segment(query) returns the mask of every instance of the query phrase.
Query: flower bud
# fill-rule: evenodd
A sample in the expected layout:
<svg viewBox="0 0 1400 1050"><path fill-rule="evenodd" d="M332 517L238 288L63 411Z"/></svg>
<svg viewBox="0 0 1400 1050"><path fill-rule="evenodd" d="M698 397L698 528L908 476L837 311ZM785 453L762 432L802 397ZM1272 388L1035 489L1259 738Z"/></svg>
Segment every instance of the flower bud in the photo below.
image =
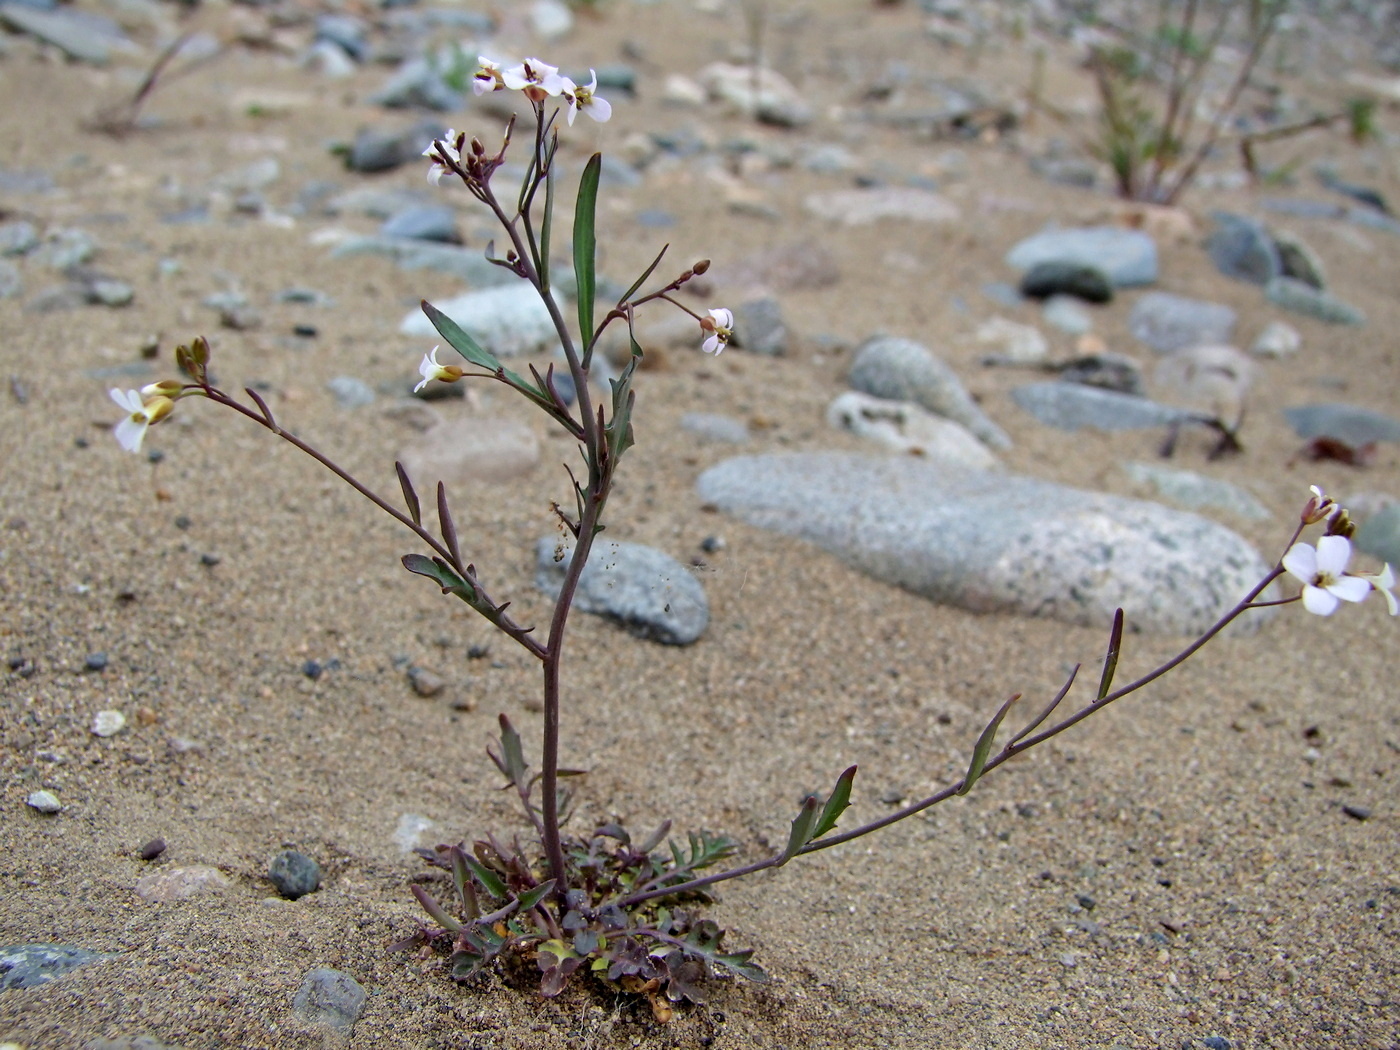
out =
<svg viewBox="0 0 1400 1050"><path fill-rule="evenodd" d="M178 399L184 388L183 384L174 380L162 380L156 383L149 384L141 388L140 393L143 399L148 402L158 397L172 400Z"/></svg>
<svg viewBox="0 0 1400 1050"><path fill-rule="evenodd" d="M145 413L149 424L154 424L159 422L172 412L176 404L171 398L163 396L157 396L145 401Z"/></svg>
<svg viewBox="0 0 1400 1050"><path fill-rule="evenodd" d="M1312 525L1331 517L1339 512L1341 508L1317 486L1310 486L1312 494L1303 509L1300 518L1304 525Z"/></svg>
<svg viewBox="0 0 1400 1050"><path fill-rule="evenodd" d="M690 272L695 275L701 275L707 272L710 266L710 259L703 259L695 263Z"/></svg>
<svg viewBox="0 0 1400 1050"><path fill-rule="evenodd" d="M1336 507L1335 512L1328 524L1326 535L1341 536L1351 540L1356 530L1356 525L1350 518L1349 514L1344 508Z"/></svg>

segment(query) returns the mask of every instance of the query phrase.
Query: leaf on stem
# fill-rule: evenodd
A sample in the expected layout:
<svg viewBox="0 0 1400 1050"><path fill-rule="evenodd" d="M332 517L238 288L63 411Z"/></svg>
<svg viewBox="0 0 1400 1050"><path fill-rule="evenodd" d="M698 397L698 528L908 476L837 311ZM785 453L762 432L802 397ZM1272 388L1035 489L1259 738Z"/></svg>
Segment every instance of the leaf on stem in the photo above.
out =
<svg viewBox="0 0 1400 1050"><path fill-rule="evenodd" d="M445 484L439 479L437 486L437 506L440 531L448 549L459 565L461 561L461 556L454 521L451 514L447 498Z"/></svg>
<svg viewBox="0 0 1400 1050"><path fill-rule="evenodd" d="M501 728L501 739L503 770L510 779L510 784L518 786L526 783L526 763L524 759L521 738L506 715L502 714L498 717Z"/></svg>
<svg viewBox="0 0 1400 1050"><path fill-rule="evenodd" d="M552 232L555 191L555 166L551 163L546 171L545 186L545 203L541 226L538 271L542 288L548 293L550 285L549 273L551 236Z"/></svg>
<svg viewBox="0 0 1400 1050"><path fill-rule="evenodd" d="M420 886L416 884L410 886L410 890L430 917L450 933L456 934L462 930L463 924L448 914L438 901Z"/></svg>
<svg viewBox="0 0 1400 1050"><path fill-rule="evenodd" d="M475 588L458 574L441 558L432 558L419 554L408 554L401 557L401 562L408 571L431 579L439 585L443 593L453 593L479 611L490 614L496 612L482 602Z"/></svg>
<svg viewBox="0 0 1400 1050"><path fill-rule="evenodd" d="M521 911L527 911L535 906L553 891L555 884L554 880L550 879L533 888L522 893L518 896L517 901Z"/></svg>
<svg viewBox="0 0 1400 1050"><path fill-rule="evenodd" d="M632 378L642 357L642 351L635 339L631 339L633 354L618 378L609 380L612 391L612 417L605 427L607 441L611 462L615 465L620 458L634 443L634 434L631 422L631 416L635 401L635 394L631 389Z"/></svg>
<svg viewBox="0 0 1400 1050"><path fill-rule="evenodd" d="M580 179L574 215L573 238L574 267L577 287L577 304L581 342L586 347L592 346L596 287L596 235L595 231L596 207L602 160L601 153L595 153L589 160Z"/></svg>
<svg viewBox="0 0 1400 1050"><path fill-rule="evenodd" d="M421 300L421 309L442 337L470 363L494 373L500 372L502 366L497 358L479 345L472 337L447 315L426 300Z"/></svg>
<svg viewBox="0 0 1400 1050"><path fill-rule="evenodd" d="M472 874L465 851L458 846L453 846L449 851L453 882L468 918L474 920L480 916L479 902L472 881Z"/></svg>
<svg viewBox="0 0 1400 1050"><path fill-rule="evenodd" d="M968 771L956 794L965 796L982 774L986 764L998 729L1003 719L1015 702L1020 699L1020 693L1011 696L1002 706L983 731L975 746Z"/></svg>
<svg viewBox="0 0 1400 1050"><path fill-rule="evenodd" d="M415 525L421 526L421 511L419 499L407 473L401 462L395 461L395 468L405 501L412 520Z"/></svg>
<svg viewBox="0 0 1400 1050"><path fill-rule="evenodd" d="M801 848L813 837L814 831L821 816L820 803L815 795L808 795L797 816L793 819L787 844L778 862L779 865L784 864L799 852Z"/></svg>
<svg viewBox="0 0 1400 1050"><path fill-rule="evenodd" d="M274 430L278 429L273 416L268 406L263 398L254 390L250 388L245 388L245 391L257 405L268 427Z"/></svg>
<svg viewBox="0 0 1400 1050"><path fill-rule="evenodd" d="M619 304L627 303L656 269L669 248L669 244L665 244L654 260L629 288L618 300Z"/></svg>
<svg viewBox="0 0 1400 1050"><path fill-rule="evenodd" d="M854 778L858 766L852 765L841 774L825 804L816 825L812 831L808 841L824 836L835 827L840 817L850 804L850 797Z"/></svg>
<svg viewBox="0 0 1400 1050"><path fill-rule="evenodd" d="M1111 630L1109 642L1097 695L1096 702L1103 700L1110 690L1121 650L1124 626L1124 615L1122 607L1116 610Z"/></svg>
<svg viewBox="0 0 1400 1050"><path fill-rule="evenodd" d="M508 890L505 882L496 874L474 857L462 851L462 860L465 865L493 898L501 899L508 897Z"/></svg>
<svg viewBox="0 0 1400 1050"><path fill-rule="evenodd" d="M659 846L669 832L672 826L672 821L667 818L637 849L643 854L648 854Z"/></svg>

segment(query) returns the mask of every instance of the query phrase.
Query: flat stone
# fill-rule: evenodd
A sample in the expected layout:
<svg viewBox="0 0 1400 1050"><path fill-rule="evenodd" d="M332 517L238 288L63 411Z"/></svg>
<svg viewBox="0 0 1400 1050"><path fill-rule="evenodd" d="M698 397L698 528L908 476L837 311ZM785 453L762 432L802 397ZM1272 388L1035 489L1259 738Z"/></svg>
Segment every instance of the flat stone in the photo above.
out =
<svg viewBox="0 0 1400 1050"><path fill-rule="evenodd" d="M62 811L63 807L57 796L48 790L37 790L29 794L26 799L26 804L38 812L48 815L56 814Z"/></svg>
<svg viewBox="0 0 1400 1050"><path fill-rule="evenodd" d="M136 893L144 900L155 903L164 903L187 899L225 890L233 884L217 869L206 864L164 869L142 877L135 884Z"/></svg>
<svg viewBox="0 0 1400 1050"><path fill-rule="evenodd" d="M470 249L437 242L379 235L347 237L330 251L333 258L367 254L378 255L392 260L403 270L427 269L456 276L475 289L481 289L520 284L520 279L505 269L486 261L480 249Z"/></svg>
<svg viewBox="0 0 1400 1050"><path fill-rule="evenodd" d="M448 129L439 120L420 120L407 128L363 128L357 135L346 158L346 164L349 170L368 173L391 170L411 161L424 160L422 153L434 140L444 135Z"/></svg>
<svg viewBox="0 0 1400 1050"><path fill-rule="evenodd" d="M915 402L931 412L959 423L992 449L1000 450L1011 447L1010 438L974 402L955 372L925 347L911 340L878 335L864 344L856 352L848 378L853 389L887 400Z"/></svg>
<svg viewBox="0 0 1400 1050"><path fill-rule="evenodd" d="M455 209L447 205L434 204L430 205L412 205L398 211L385 221L379 231L381 236L412 239L454 244L460 243L461 237L457 230Z"/></svg>
<svg viewBox="0 0 1400 1050"><path fill-rule="evenodd" d="M1184 348L1198 345L1227 343L1231 340L1237 321L1236 311L1225 305L1162 292L1149 292L1137 300L1129 316L1128 326L1132 335L1160 353L1168 353Z"/></svg>
<svg viewBox="0 0 1400 1050"><path fill-rule="evenodd" d="M1369 410L1341 403L1317 403L1284 409L1285 418L1300 438L1329 437L1337 439L1353 446L1359 446L1374 441L1400 442L1400 420Z"/></svg>
<svg viewBox="0 0 1400 1050"><path fill-rule="evenodd" d="M657 550L639 544L599 539L581 576L573 607L612 619L640 637L671 645L688 645L699 639L708 625L708 601L696 576L677 560ZM557 597L573 554L573 542L546 535L537 542L536 586L553 597Z"/></svg>
<svg viewBox="0 0 1400 1050"><path fill-rule="evenodd" d="M1210 214L1216 223L1216 229L1207 240L1206 250L1218 270L1226 276L1263 285L1283 274L1284 270L1278 247L1268 229L1262 224L1251 218L1216 210Z"/></svg>
<svg viewBox="0 0 1400 1050"><path fill-rule="evenodd" d="M1048 381L1023 385L1013 389L1010 394L1016 403L1042 423L1062 430L1073 431L1084 426L1106 431L1147 429L1191 422L1207 422L1206 418L1189 411L1160 404L1143 397L1071 382Z"/></svg>
<svg viewBox="0 0 1400 1050"><path fill-rule="evenodd" d="M1144 389L1141 366L1133 359L1110 351L1105 351L1075 357L1054 367L1063 383L1074 383L1130 395L1144 396Z"/></svg>
<svg viewBox="0 0 1400 1050"><path fill-rule="evenodd" d="M115 958L116 956L67 945L48 943L27 943L0 947L0 990L32 988L55 980L74 969L92 962Z"/></svg>
<svg viewBox="0 0 1400 1050"><path fill-rule="evenodd" d="M996 456L964 427L950 420L933 415L915 403L886 400L856 391L848 391L832 401L827 410L827 421L831 426L882 445L892 451L925 457L941 464L969 469L998 469L1000 464Z"/></svg>
<svg viewBox="0 0 1400 1050"><path fill-rule="evenodd" d="M499 358L534 354L555 350L559 338L549 311L533 287L523 280L509 285L473 291L433 304L472 336L482 347ZM421 309L415 309L406 315L398 330L405 335L441 338Z"/></svg>
<svg viewBox="0 0 1400 1050"><path fill-rule="evenodd" d="M366 406L373 403L376 397L374 389L366 382L354 376L336 376L327 381L325 385L341 408L354 408Z"/></svg>
<svg viewBox="0 0 1400 1050"><path fill-rule="evenodd" d="M740 420L725 415L710 413L686 413L681 417L680 424L682 429L704 441L716 443L745 444L750 440L750 434L747 424Z"/></svg>
<svg viewBox="0 0 1400 1050"><path fill-rule="evenodd" d="M781 307L777 299L772 296L742 301L734 309L734 334L730 344L747 351L765 356L784 356L789 347L789 333L782 316Z"/></svg>
<svg viewBox="0 0 1400 1050"><path fill-rule="evenodd" d="M129 54L140 52L135 44L123 35L116 23L95 14L65 8L45 11L17 3L0 4L0 21L11 27L57 47L72 58L96 65L104 65L114 52Z"/></svg>
<svg viewBox="0 0 1400 1050"><path fill-rule="evenodd" d="M1213 624L1268 572L1269 566L1242 538L1217 523L1152 503L1077 490L1039 480L996 473L953 471L913 457L875 457L850 453L818 452L748 456L728 460L704 472L696 484L702 500L753 525L806 539L873 577L938 601L978 612L1008 612L1087 625L1107 625L1121 605L1131 627L1158 633L1199 633ZM1246 630L1266 620L1269 610L1243 617Z"/></svg>
<svg viewBox="0 0 1400 1050"><path fill-rule="evenodd" d="M314 1025L326 1025L343 1035L348 1035L363 1012L367 997L365 989L349 974L329 968L317 968L307 974L293 1000L294 1014L304 1023Z"/></svg>
<svg viewBox="0 0 1400 1050"><path fill-rule="evenodd" d="M1042 315L1046 323L1068 334L1077 336L1088 333L1093 327L1093 317L1079 299L1070 296L1054 295L1045 300L1042 309Z"/></svg>
<svg viewBox="0 0 1400 1050"><path fill-rule="evenodd" d="M908 187L884 187L866 189L839 190L809 195L804 202L805 209L817 216L849 226L870 224L880 220L893 220L905 222L948 223L957 221L961 216L961 210L944 196L932 191Z"/></svg>
<svg viewBox="0 0 1400 1050"><path fill-rule="evenodd" d="M1049 354L1049 345L1043 334L1033 326L1019 323L1000 317L994 317L981 324L975 332L977 343L994 347L994 353L983 360L984 364L1034 365L1045 361Z"/></svg>
<svg viewBox="0 0 1400 1050"><path fill-rule="evenodd" d="M1213 509L1224 510L1250 520L1266 520L1272 515L1253 495L1233 484L1194 472L1167 468L1153 463L1130 462L1123 465L1125 472L1136 482L1152 486L1160 495L1174 503L1192 510Z"/></svg>
<svg viewBox="0 0 1400 1050"><path fill-rule="evenodd" d="M1365 315L1357 308L1329 294L1293 278L1281 276L1270 280L1265 288L1266 297L1273 303L1291 311L1329 323L1349 325L1361 325L1365 323Z"/></svg>
<svg viewBox="0 0 1400 1050"><path fill-rule="evenodd" d="M419 108L453 113L462 108L466 96L447 83L443 76L452 68L451 52L441 49L436 54L429 56L416 55L404 61L384 85L370 95L368 100L373 104L396 109ZM466 57L471 67L466 74L469 78L475 67L474 53Z"/></svg>
<svg viewBox="0 0 1400 1050"><path fill-rule="evenodd" d="M1043 262L1052 262L1097 268L1102 271L1116 288L1153 284L1158 277L1158 258L1156 245L1151 237L1141 232L1110 226L1047 229L1020 242L1006 255L1007 265L1019 270L1028 270Z"/></svg>
<svg viewBox="0 0 1400 1050"><path fill-rule="evenodd" d="M717 62L704 67L698 74L698 79L712 98L726 103L731 109L754 117L762 122L784 127L801 127L814 120L814 111L801 92L788 80L772 69L762 68L757 71L757 91L755 91L755 71L748 65Z"/></svg>

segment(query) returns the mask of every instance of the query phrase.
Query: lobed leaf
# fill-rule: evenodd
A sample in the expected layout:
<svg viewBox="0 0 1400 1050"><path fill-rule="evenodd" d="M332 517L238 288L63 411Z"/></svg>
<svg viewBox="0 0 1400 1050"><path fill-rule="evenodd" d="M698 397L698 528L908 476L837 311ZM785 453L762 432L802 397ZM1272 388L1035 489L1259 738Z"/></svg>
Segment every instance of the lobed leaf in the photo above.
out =
<svg viewBox="0 0 1400 1050"><path fill-rule="evenodd" d="M831 794L828 798L809 840L818 838L830 832L836 825L840 817L850 805L850 797L854 778L858 766L852 765L839 776Z"/></svg>

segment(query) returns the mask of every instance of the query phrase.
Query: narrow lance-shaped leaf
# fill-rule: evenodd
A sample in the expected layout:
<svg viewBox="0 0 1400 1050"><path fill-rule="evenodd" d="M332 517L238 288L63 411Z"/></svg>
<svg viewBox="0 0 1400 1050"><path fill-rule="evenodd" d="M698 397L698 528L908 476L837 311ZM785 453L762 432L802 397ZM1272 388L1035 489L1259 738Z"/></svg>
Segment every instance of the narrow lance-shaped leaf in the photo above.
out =
<svg viewBox="0 0 1400 1050"><path fill-rule="evenodd" d="M437 486L437 506L440 531L448 549L456 561L460 564L461 556L454 521L450 511L445 484L439 479Z"/></svg>
<svg viewBox="0 0 1400 1050"><path fill-rule="evenodd" d="M501 732L502 759L512 784L520 785L526 782L526 767L520 735L506 716L502 713L499 717Z"/></svg>
<svg viewBox="0 0 1400 1050"><path fill-rule="evenodd" d="M440 335L459 353L469 362L493 373L497 372L501 367L499 360L479 345L470 335L448 316L427 300L422 300L421 308Z"/></svg>
<svg viewBox="0 0 1400 1050"><path fill-rule="evenodd" d="M840 775L822 810L820 817L811 833L809 840L818 838L826 834L834 828L843 812L849 807L853 780L858 768L853 764Z"/></svg>
<svg viewBox="0 0 1400 1050"><path fill-rule="evenodd" d="M967 774L956 793L961 796L967 794L982 774L994 742L996 733L1003 719L1015 702L1020 698L1021 694L1014 694L1001 707L982 733L975 746Z"/></svg>
<svg viewBox="0 0 1400 1050"><path fill-rule="evenodd" d="M555 883L552 878L531 889L520 894L517 899L521 911L527 911L536 905L553 891Z"/></svg>
<svg viewBox="0 0 1400 1050"><path fill-rule="evenodd" d="M468 918L474 920L480 916L479 902L472 881L472 873L467 861L467 854L458 846L453 846L449 853L452 866L453 882Z"/></svg>
<svg viewBox="0 0 1400 1050"><path fill-rule="evenodd" d="M1124 625L1124 615L1122 607L1116 609L1096 701L1102 700L1110 691L1121 650Z"/></svg>
<svg viewBox="0 0 1400 1050"><path fill-rule="evenodd" d="M798 853L802 847L811 839L820 816L820 805L815 795L809 795L805 800L798 814L792 821L789 839L778 864L785 863Z"/></svg>
<svg viewBox="0 0 1400 1050"><path fill-rule="evenodd" d="M596 286L596 205L601 171L602 155L596 152L589 160L580 179L574 215L573 238L574 267L577 287L577 301L580 341L586 348L592 344Z"/></svg>
<svg viewBox="0 0 1400 1050"><path fill-rule="evenodd" d="M421 511L419 499L407 473L401 462L395 461L395 468L405 501L411 518L415 525L421 525Z"/></svg>
<svg viewBox="0 0 1400 1050"><path fill-rule="evenodd" d="M447 931L454 934L462 930L462 924L451 916L442 908L441 904L419 885L410 885L410 890L427 913Z"/></svg>
<svg viewBox="0 0 1400 1050"><path fill-rule="evenodd" d="M635 294L656 269L669 248L669 244L665 244L652 262L620 298L618 303L624 303L630 300L633 294Z"/></svg>
<svg viewBox="0 0 1400 1050"><path fill-rule="evenodd" d="M476 858L463 852L462 857L466 866L491 896L498 899L507 897L508 891L506 884L499 876L484 865Z"/></svg>

